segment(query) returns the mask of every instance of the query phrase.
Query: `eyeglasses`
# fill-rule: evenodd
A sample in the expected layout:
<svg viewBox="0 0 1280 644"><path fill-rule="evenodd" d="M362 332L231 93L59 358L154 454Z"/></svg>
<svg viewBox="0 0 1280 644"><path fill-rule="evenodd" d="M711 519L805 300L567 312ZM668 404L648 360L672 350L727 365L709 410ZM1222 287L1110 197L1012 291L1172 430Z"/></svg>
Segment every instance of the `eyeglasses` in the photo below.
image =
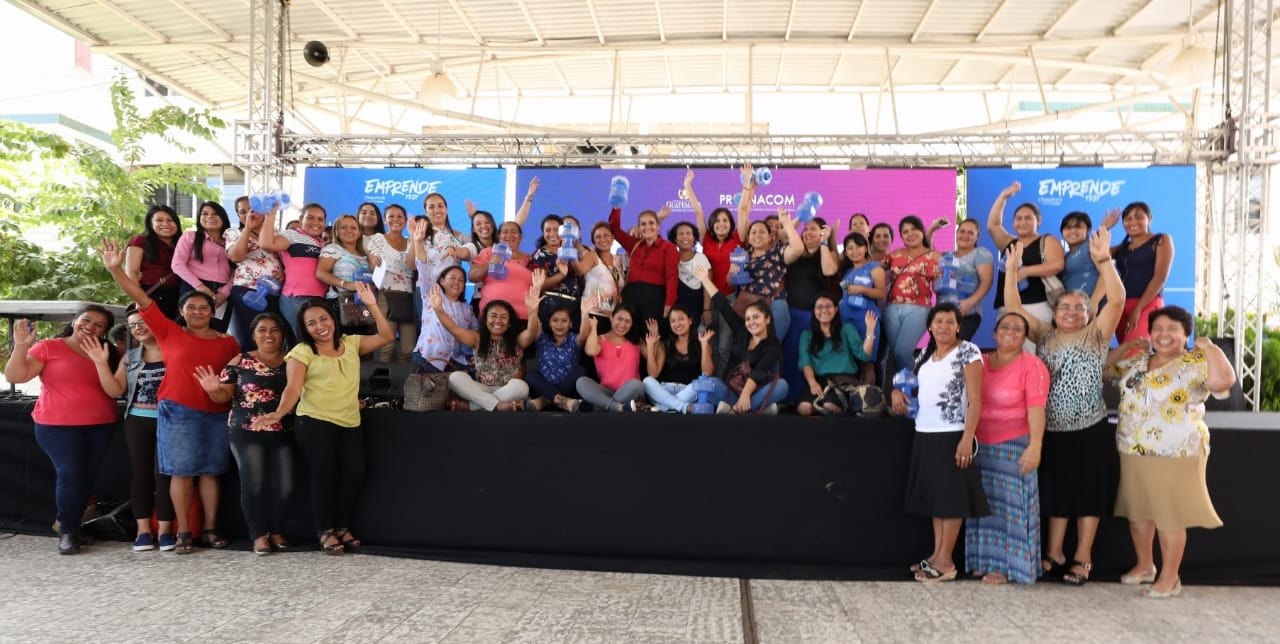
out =
<svg viewBox="0 0 1280 644"><path fill-rule="evenodd" d="M126 325L128 329L133 330L144 328L148 328L147 323L142 321L138 321L140 322L128 323Z"/></svg>
<svg viewBox="0 0 1280 644"><path fill-rule="evenodd" d="M1085 312L1089 309L1084 305L1058 305L1056 308L1057 311L1062 312L1076 312L1080 313Z"/></svg>

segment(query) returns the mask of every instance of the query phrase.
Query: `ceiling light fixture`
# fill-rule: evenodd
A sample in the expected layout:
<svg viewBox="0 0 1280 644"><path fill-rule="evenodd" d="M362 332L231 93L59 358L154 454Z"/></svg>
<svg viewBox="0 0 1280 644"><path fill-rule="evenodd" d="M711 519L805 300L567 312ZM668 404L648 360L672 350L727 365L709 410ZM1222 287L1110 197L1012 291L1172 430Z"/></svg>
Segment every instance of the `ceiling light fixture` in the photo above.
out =
<svg viewBox="0 0 1280 644"><path fill-rule="evenodd" d="M1201 35L1194 30L1192 8L1189 0L1188 13L1188 31L1183 40L1183 49L1174 58L1166 68L1166 80L1165 84L1167 88L1183 88L1195 86L1208 81L1212 76L1216 60L1216 53L1203 45Z"/></svg>
<svg viewBox="0 0 1280 644"><path fill-rule="evenodd" d="M419 93L419 100L425 104L436 107L445 107L447 101L458 97L458 87L450 77L445 73L441 47L442 15L441 2L437 0L437 37L436 50L429 70L429 74L422 84Z"/></svg>

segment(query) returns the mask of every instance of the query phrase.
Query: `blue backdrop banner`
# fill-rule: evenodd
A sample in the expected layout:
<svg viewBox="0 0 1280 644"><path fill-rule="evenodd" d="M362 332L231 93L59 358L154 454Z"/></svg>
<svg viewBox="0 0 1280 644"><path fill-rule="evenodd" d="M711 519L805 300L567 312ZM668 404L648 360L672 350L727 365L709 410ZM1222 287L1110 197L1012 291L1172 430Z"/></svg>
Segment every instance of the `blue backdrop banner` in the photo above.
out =
<svg viewBox="0 0 1280 644"><path fill-rule="evenodd" d="M1131 202L1142 201L1149 205L1152 213L1151 231L1170 235L1176 252L1163 293L1165 303L1182 307L1194 314L1195 270L1198 226L1196 219L1196 170L1194 166L1159 166L1142 169L1112 169L1100 167L1076 167L1049 169L974 168L967 171L967 213L982 225L981 243L999 255L985 228L988 213L997 195L1014 181L1021 182L1021 192L1009 199L1004 212L1004 227L1011 230L1014 210L1020 203L1033 202L1039 207L1043 216L1040 232L1054 235L1059 241L1062 216L1074 211L1084 211L1097 227L1108 210L1122 208ZM992 346L995 315L988 296L981 327L974 339L981 346ZM1111 229L1113 246L1120 243L1126 237L1121 223Z"/></svg>
<svg viewBox="0 0 1280 644"><path fill-rule="evenodd" d="M469 198L482 209L491 210L500 220L506 193L506 170L499 168L448 170L417 168L345 168L311 167L306 170L304 185L305 202L318 202L326 209L329 222L346 213L354 214L362 202L372 202L382 209L391 204L398 204L404 207L411 218L424 213L423 200L429 193L440 193L448 202L450 223L457 231L470 232L470 223L464 203Z"/></svg>

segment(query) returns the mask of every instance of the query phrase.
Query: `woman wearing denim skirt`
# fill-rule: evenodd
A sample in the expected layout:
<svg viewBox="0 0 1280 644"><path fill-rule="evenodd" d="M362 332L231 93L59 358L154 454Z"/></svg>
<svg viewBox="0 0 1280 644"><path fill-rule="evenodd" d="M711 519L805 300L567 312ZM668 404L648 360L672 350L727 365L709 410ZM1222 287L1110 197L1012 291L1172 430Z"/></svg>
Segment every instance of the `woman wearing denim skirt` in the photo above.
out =
<svg viewBox="0 0 1280 644"><path fill-rule="evenodd" d="M188 291L179 299L179 313L185 327L165 317L140 285L125 274L122 267L125 252L116 242L106 240L100 250L104 264L123 291L134 301L160 346L166 362L166 372L158 392L157 454L161 473L172 476L170 491L179 528L174 551L179 554L192 553L192 529L190 523L190 509L197 476L204 519L201 543L218 549L227 545L227 540L216 530L219 490L218 476L228 471L230 459L226 422L229 404L211 402L194 375L198 368L219 369L240 352L233 338L212 328L216 301L204 291Z"/></svg>

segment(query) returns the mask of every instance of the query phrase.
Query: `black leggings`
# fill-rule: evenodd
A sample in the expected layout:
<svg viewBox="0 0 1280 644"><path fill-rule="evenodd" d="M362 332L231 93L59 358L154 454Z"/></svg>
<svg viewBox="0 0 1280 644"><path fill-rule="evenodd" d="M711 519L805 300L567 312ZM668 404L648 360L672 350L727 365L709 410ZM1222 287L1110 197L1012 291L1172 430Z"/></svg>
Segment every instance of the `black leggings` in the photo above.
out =
<svg viewBox="0 0 1280 644"><path fill-rule="evenodd" d="M157 441L156 437L157 419L128 415L123 421L123 431L131 462L131 476L130 495L131 509L136 519L148 519L154 511L157 521L166 522L175 521L176 515L170 494L170 476L159 472L157 460Z"/></svg>
<svg viewBox="0 0 1280 644"><path fill-rule="evenodd" d="M241 486L241 503L251 539L274 533L281 533L286 519L294 481L293 435L288 431L248 431L238 428L230 430L230 447L238 467Z"/></svg>
<svg viewBox="0 0 1280 644"><path fill-rule="evenodd" d="M345 428L329 422L301 415L295 420L294 439L309 464L309 496L314 514L317 533L334 528L350 528L366 473L365 440L361 427Z"/></svg>

